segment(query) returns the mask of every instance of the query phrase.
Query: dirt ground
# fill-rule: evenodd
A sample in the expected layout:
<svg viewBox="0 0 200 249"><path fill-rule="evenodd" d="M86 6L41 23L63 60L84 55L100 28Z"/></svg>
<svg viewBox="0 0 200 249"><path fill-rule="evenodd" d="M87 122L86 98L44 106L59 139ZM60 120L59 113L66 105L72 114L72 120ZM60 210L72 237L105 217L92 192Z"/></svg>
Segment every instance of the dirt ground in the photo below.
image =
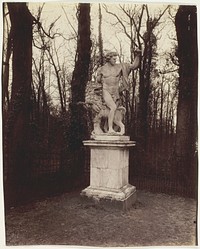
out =
<svg viewBox="0 0 200 249"><path fill-rule="evenodd" d="M91 246L101 246L105 247L110 246L173 246L177 245L182 246L194 246L196 242L196 200L161 194L155 194L141 191L137 191L137 201L133 207L128 211L111 210L107 208L94 205L83 201L78 193L65 194L22 206L10 209L6 216L6 238L8 246L15 245L68 245Z"/></svg>

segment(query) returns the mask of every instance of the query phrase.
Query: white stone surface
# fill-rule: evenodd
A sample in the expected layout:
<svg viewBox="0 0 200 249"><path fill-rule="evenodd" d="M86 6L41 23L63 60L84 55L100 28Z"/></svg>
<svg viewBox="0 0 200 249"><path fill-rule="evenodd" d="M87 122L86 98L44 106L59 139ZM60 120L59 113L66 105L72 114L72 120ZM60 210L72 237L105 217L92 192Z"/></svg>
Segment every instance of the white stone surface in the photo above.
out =
<svg viewBox="0 0 200 249"><path fill-rule="evenodd" d="M93 199L98 200L102 198L104 199L108 199L112 200L112 199L120 201L126 200L128 197L136 192L136 188L133 186L129 184L127 185L126 185L120 189L116 190L117 189L109 189L109 190L106 188L94 188L90 186L83 190L81 194L85 196L95 198Z"/></svg>
<svg viewBox="0 0 200 249"><path fill-rule="evenodd" d="M129 171L129 167L128 166L124 168L123 167L122 176L122 185L124 186L128 184Z"/></svg>
<svg viewBox="0 0 200 249"><path fill-rule="evenodd" d="M127 136L120 136L122 137L126 137L125 139L115 141L113 140L92 140L84 141L84 146L89 146L91 151L90 164L90 186L82 191L81 195L94 198L95 200L100 198L106 199L110 199L118 201L125 201L136 192L136 188L129 184L128 180L129 170L129 147L135 146L135 142L127 140Z"/></svg>
<svg viewBox="0 0 200 249"><path fill-rule="evenodd" d="M95 188L102 187L102 183L101 180L102 182L101 175L101 169L97 168L91 168L90 171L90 185L93 187L97 187Z"/></svg>
<svg viewBox="0 0 200 249"><path fill-rule="evenodd" d="M118 189L122 187L122 169L113 169L115 170L109 169L102 169L101 172L101 176L100 176L102 180L102 187L110 189Z"/></svg>
<svg viewBox="0 0 200 249"><path fill-rule="evenodd" d="M91 148L98 148L103 147L109 149L109 148L113 148L117 149L118 147L122 148L131 147L135 146L135 142L133 141L115 140L117 141L113 140L85 140L87 141L83 141L83 143L85 146L89 146ZM121 137L123 137L122 135Z"/></svg>
<svg viewBox="0 0 200 249"><path fill-rule="evenodd" d="M103 141L129 141L130 139L130 137L129 136L115 135L109 135L105 133L106 134L97 135L93 134L95 135L91 135L91 139Z"/></svg>

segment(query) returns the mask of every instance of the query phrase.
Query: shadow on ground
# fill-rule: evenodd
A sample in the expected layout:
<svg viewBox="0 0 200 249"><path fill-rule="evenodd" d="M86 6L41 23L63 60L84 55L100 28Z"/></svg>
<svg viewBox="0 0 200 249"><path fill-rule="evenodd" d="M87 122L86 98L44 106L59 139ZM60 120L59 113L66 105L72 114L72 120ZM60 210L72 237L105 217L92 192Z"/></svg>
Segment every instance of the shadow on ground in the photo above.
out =
<svg viewBox="0 0 200 249"><path fill-rule="evenodd" d="M196 243L196 200L162 194L155 194L141 191L137 191L137 202L128 212L107 209L107 208L84 202L78 193L65 194L15 208L10 208L6 215L6 240L8 246L15 245L69 245L92 246L154 246L194 246Z"/></svg>

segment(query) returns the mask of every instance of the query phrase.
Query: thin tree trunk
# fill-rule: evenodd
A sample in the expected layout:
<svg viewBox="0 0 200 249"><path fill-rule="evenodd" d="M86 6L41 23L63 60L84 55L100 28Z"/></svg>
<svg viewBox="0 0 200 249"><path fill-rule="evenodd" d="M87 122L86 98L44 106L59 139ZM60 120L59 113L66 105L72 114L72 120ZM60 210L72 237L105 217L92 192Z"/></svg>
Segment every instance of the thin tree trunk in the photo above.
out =
<svg viewBox="0 0 200 249"><path fill-rule="evenodd" d="M9 92L8 88L9 84L9 63L12 50L11 41L11 30L10 33L8 35L8 39L7 43L6 52L5 61L3 63L4 67L3 78L3 87L2 96L3 108L5 108L6 102L7 99L7 104L9 107Z"/></svg>
<svg viewBox="0 0 200 249"><path fill-rule="evenodd" d="M103 46L102 31L102 17L101 8L101 4L99 4L99 38L98 36L99 43L99 47L100 61L100 65L103 66L104 61L103 50Z"/></svg>

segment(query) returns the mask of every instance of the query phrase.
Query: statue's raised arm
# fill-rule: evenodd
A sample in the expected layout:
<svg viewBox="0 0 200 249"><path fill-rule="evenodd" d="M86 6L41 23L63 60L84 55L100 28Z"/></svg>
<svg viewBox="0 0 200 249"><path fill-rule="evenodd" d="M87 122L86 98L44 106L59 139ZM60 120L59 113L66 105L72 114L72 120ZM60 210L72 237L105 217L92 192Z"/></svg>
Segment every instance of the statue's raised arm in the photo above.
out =
<svg viewBox="0 0 200 249"><path fill-rule="evenodd" d="M132 51L133 54L134 52L134 60L132 64L130 63L121 63L122 71L122 85L120 90L122 91L125 90L129 90L129 88L128 77L131 71L137 69L139 67L141 59L141 50L137 49L139 50Z"/></svg>
<svg viewBox="0 0 200 249"><path fill-rule="evenodd" d="M138 49L134 51L133 50L131 51L134 55L134 60L132 64L130 64L130 68L133 70L137 69L139 67L141 59L141 50Z"/></svg>

